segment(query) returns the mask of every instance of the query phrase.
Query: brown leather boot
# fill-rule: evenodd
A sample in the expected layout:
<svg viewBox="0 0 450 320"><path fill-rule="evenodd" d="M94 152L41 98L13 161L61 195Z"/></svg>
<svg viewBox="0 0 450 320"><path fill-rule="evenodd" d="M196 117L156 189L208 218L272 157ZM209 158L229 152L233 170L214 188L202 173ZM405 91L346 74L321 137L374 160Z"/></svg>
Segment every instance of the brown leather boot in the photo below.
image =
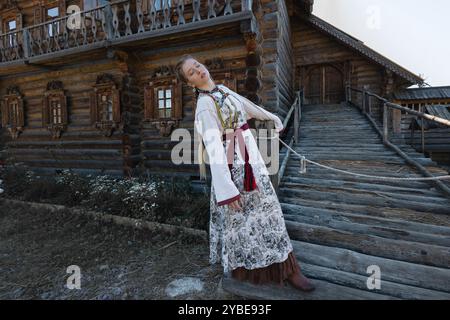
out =
<svg viewBox="0 0 450 320"><path fill-rule="evenodd" d="M299 290L307 292L314 291L315 287L309 279L307 278L300 272L301 273L295 273L290 276L287 280L293 287Z"/></svg>

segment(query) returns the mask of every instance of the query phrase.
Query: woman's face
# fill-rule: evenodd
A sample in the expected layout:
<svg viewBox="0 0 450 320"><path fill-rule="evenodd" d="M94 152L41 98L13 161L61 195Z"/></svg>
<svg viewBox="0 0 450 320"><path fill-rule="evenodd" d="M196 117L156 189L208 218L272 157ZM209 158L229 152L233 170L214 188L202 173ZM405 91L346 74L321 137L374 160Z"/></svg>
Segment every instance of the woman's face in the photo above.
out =
<svg viewBox="0 0 450 320"><path fill-rule="evenodd" d="M206 67L195 59L189 59L184 62L182 69L189 85L193 87L197 87L201 86L209 81L210 76L208 71Z"/></svg>

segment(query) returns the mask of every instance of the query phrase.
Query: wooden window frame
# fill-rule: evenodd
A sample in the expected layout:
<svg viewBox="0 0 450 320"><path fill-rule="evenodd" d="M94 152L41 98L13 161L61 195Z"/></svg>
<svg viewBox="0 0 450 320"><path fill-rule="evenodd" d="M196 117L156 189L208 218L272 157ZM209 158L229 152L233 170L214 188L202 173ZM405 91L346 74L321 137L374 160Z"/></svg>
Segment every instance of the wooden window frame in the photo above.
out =
<svg viewBox="0 0 450 320"><path fill-rule="evenodd" d="M159 77L160 78L151 81L144 87L144 121L151 123L160 131L161 136L169 136L173 129L179 126L179 122L181 121L183 116L182 99L182 83L171 75L163 78ZM160 90L164 90L164 101L166 101L166 91L171 90L171 113L169 117L160 117L159 110L159 100L158 93Z"/></svg>
<svg viewBox="0 0 450 320"><path fill-rule="evenodd" d="M0 34L4 34L12 32L9 36L8 45L9 43L9 48L13 48L21 44L21 37L18 37L18 33L23 27L23 16L21 12L18 7L13 7L3 12L0 16ZM16 22L16 28L9 32L9 22L14 21ZM11 54L15 56L16 54L12 50Z"/></svg>
<svg viewBox="0 0 450 320"><path fill-rule="evenodd" d="M3 98L1 102L2 120L2 126L8 129L11 135L12 139L16 140L23 131L25 126L24 112L24 101L22 96L17 86L12 86L7 89L7 94ZM13 105L16 105L16 110L15 115L13 115Z"/></svg>
<svg viewBox="0 0 450 320"><path fill-rule="evenodd" d="M48 83L46 93L45 91L43 102L42 118L43 126L47 128L51 132L53 139L60 139L62 132L67 130L68 123L67 100L63 86L62 81L53 81ZM59 106L58 108L60 111L60 121L55 123L53 120L54 116L52 110L52 102L56 102Z"/></svg>
<svg viewBox="0 0 450 320"><path fill-rule="evenodd" d="M99 76L96 83L93 87L93 91L90 98L91 102L91 122L93 126L103 132L105 136L111 136L114 130L121 128L121 112L120 93L120 89L115 82L112 75L108 74L104 74ZM112 102L112 119L101 119L101 114L108 110L102 110L108 105L101 102L102 98L98 98L103 95L111 96Z"/></svg>
<svg viewBox="0 0 450 320"><path fill-rule="evenodd" d="M61 9L60 4L56 3L45 7L44 18L46 22L50 22L54 20L56 20L63 16L61 14ZM54 23L50 24L47 24L48 28L46 32L46 36L50 37L48 38L53 38L61 34L63 32L62 31L60 27L60 23L56 23L56 29L54 32L53 29ZM55 9L55 7L58 11L58 15L54 17L50 17L48 14L49 10Z"/></svg>

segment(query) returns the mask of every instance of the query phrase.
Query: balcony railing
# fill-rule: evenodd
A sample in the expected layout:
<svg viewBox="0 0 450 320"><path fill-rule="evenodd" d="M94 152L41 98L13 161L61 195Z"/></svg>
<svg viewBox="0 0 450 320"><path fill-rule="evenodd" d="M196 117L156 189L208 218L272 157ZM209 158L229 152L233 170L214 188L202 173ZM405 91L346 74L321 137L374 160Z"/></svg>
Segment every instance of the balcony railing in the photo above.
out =
<svg viewBox="0 0 450 320"><path fill-rule="evenodd" d="M227 16L231 16L250 11L252 7L252 0L160 0L118 0L99 7L59 18L40 24L27 27L20 30L0 35L0 63L11 62L19 60L27 60L31 58L75 48L103 46L107 42L121 42L134 39L138 39L141 34L143 38L149 34L171 29L180 29L184 26L195 24Z"/></svg>

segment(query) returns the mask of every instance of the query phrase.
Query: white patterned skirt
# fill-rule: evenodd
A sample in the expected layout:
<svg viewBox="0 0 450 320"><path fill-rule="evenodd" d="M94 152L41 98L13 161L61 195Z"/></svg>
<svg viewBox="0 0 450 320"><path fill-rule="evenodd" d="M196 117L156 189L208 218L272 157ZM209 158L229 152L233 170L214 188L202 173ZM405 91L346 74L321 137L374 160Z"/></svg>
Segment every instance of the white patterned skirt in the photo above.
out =
<svg viewBox="0 0 450 320"><path fill-rule="evenodd" d="M210 264L221 263L225 274L240 267L250 270L267 267L275 263L287 261L289 253L293 250L287 231L281 207L264 163L252 163L252 168L258 189L248 192L244 191L244 162L235 154L233 165L231 172L233 181L241 194L242 211L236 211L228 207L228 205L218 206L213 186L211 189L210 212Z"/></svg>

